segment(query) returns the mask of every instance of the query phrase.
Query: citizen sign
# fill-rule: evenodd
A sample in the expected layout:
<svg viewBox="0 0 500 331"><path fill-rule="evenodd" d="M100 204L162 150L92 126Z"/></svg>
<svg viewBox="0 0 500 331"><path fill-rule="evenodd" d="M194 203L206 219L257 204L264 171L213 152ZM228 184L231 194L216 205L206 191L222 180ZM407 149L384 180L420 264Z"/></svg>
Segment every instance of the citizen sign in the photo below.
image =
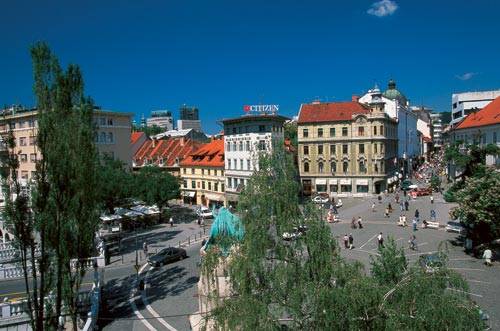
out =
<svg viewBox="0 0 500 331"><path fill-rule="evenodd" d="M263 112L268 113L266 112L272 113L276 113L279 109L279 105L245 105L244 104L243 109L245 112Z"/></svg>

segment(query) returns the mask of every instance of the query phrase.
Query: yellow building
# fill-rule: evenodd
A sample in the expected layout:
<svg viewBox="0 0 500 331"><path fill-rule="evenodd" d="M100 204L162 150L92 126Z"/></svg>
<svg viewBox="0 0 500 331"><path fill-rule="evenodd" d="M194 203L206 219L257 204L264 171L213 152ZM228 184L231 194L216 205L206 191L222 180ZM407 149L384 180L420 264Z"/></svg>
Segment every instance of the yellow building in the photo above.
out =
<svg viewBox="0 0 500 331"><path fill-rule="evenodd" d="M397 154L397 122L384 113L382 101L379 94L375 94L373 99L369 106L359 103L355 100L350 102L302 104L298 120L298 161L302 190L305 195L320 193L327 193L331 196L362 196L379 193L387 189L395 174L396 168L394 161Z"/></svg>
<svg viewBox="0 0 500 331"><path fill-rule="evenodd" d="M225 205L225 189L224 185L225 181L224 172L224 141L221 139L215 139L210 142L202 146L183 160L180 164L180 175L182 179L182 184L181 186L184 203L203 205L208 207Z"/></svg>
<svg viewBox="0 0 500 331"><path fill-rule="evenodd" d="M36 146L37 126L38 128L37 115L38 113L36 109L23 109L13 107L13 108L3 110L0 117L0 134L6 134L11 127L16 144L16 153L18 154L20 163L19 170L19 178L27 181L32 178L36 170L36 160L40 158L40 153ZM132 159L130 146L131 124L132 113L121 113L96 109L94 112L94 122L97 128L95 139L96 145L100 153L106 154L122 161L130 167Z"/></svg>

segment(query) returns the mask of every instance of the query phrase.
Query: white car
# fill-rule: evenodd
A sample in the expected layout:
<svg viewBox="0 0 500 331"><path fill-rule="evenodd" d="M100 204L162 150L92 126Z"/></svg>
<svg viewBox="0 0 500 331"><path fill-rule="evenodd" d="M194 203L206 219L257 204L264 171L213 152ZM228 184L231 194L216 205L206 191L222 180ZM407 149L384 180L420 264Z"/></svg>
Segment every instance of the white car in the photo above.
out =
<svg viewBox="0 0 500 331"><path fill-rule="evenodd" d="M449 232L454 232L460 234L465 234L466 232L466 228L460 223L456 221L451 221L447 223L446 227L446 231Z"/></svg>
<svg viewBox="0 0 500 331"><path fill-rule="evenodd" d="M205 219L206 218L212 218L213 216L212 212L209 208L205 207L201 207L201 208L197 210L197 215Z"/></svg>
<svg viewBox="0 0 500 331"><path fill-rule="evenodd" d="M343 206L342 200L341 199L337 199L339 200L336 202L336 208L339 208Z"/></svg>
<svg viewBox="0 0 500 331"><path fill-rule="evenodd" d="M324 204L328 202L329 200L329 198L324 196L319 195L315 197L311 200L315 203L318 204Z"/></svg>

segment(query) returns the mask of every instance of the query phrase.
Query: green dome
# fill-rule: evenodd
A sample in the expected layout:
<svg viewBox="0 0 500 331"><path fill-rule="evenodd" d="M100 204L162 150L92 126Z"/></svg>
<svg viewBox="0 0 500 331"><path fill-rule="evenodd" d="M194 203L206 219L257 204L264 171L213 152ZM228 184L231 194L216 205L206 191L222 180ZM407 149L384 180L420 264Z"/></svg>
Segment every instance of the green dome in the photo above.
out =
<svg viewBox="0 0 500 331"><path fill-rule="evenodd" d="M400 91L396 89L396 83L392 78L388 83L388 88L384 93L383 91L383 96L389 99L396 100L398 100L400 104L406 105L407 103L407 99Z"/></svg>

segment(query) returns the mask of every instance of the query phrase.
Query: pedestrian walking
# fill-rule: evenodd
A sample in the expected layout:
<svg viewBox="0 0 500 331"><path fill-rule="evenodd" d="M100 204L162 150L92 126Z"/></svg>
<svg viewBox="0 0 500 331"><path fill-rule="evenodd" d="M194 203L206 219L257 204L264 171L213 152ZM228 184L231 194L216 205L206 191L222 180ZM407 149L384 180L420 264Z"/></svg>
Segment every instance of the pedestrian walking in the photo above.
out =
<svg viewBox="0 0 500 331"><path fill-rule="evenodd" d="M413 235L410 237L409 244L409 248L412 250L418 250L418 247L416 243L416 237L417 236Z"/></svg>
<svg viewBox="0 0 500 331"><path fill-rule="evenodd" d="M383 232L380 232L377 238L378 240L378 246L379 248L383 248L384 246L384 239L382 233Z"/></svg>
<svg viewBox="0 0 500 331"><path fill-rule="evenodd" d="M391 203L388 203L388 207L389 213L393 213L391 212L393 211Z"/></svg>
<svg viewBox="0 0 500 331"><path fill-rule="evenodd" d="M399 202L399 194L396 193L395 198L396 203L398 204Z"/></svg>
<svg viewBox="0 0 500 331"><path fill-rule="evenodd" d="M417 208L415 211L415 217L418 223L419 217L419 211Z"/></svg>
<svg viewBox="0 0 500 331"><path fill-rule="evenodd" d="M417 231L417 220L414 218L412 221L413 231Z"/></svg>
<svg viewBox="0 0 500 331"><path fill-rule="evenodd" d="M434 199L432 195L431 194L430 199L431 204L435 203L434 202Z"/></svg>
<svg viewBox="0 0 500 331"><path fill-rule="evenodd" d="M375 204L376 203L372 202L372 207L371 205L372 212L375 212Z"/></svg>
<svg viewBox="0 0 500 331"><path fill-rule="evenodd" d="M344 245L347 250L349 248L348 243L349 245L349 238L347 234L345 234L343 238L344 241Z"/></svg>
<svg viewBox="0 0 500 331"><path fill-rule="evenodd" d="M389 218L389 208L386 208L385 211L385 217Z"/></svg>
<svg viewBox="0 0 500 331"><path fill-rule="evenodd" d="M492 266L492 261L491 263L492 255L492 251L488 248L484 251L483 256L483 257L485 265L490 266Z"/></svg>
<svg viewBox="0 0 500 331"><path fill-rule="evenodd" d="M430 213L430 217L431 221L434 221L435 223L436 219L436 213L434 209L431 209Z"/></svg>
<svg viewBox="0 0 500 331"><path fill-rule="evenodd" d="M404 203L405 209L405 211L408 211L409 209L409 203L407 199Z"/></svg>
<svg viewBox="0 0 500 331"><path fill-rule="evenodd" d="M356 229L356 221L355 217L353 217L351 223L351 227L352 229Z"/></svg>
<svg viewBox="0 0 500 331"><path fill-rule="evenodd" d="M170 217L169 223L172 228L174 226L174 222L173 217Z"/></svg>
<svg viewBox="0 0 500 331"><path fill-rule="evenodd" d="M349 249L351 249L352 251L353 247L353 239L354 241L353 237L352 233L351 233L348 238L349 244Z"/></svg>
<svg viewBox="0 0 500 331"><path fill-rule="evenodd" d="M148 249L147 243L145 242L144 241L143 246L144 255L147 257Z"/></svg>
<svg viewBox="0 0 500 331"><path fill-rule="evenodd" d="M404 205L403 201L400 201L399 204L401 212L402 211L404 211Z"/></svg>
<svg viewBox="0 0 500 331"><path fill-rule="evenodd" d="M360 215L358 218L358 225L359 229L362 229L363 227L362 223L362 219Z"/></svg>

